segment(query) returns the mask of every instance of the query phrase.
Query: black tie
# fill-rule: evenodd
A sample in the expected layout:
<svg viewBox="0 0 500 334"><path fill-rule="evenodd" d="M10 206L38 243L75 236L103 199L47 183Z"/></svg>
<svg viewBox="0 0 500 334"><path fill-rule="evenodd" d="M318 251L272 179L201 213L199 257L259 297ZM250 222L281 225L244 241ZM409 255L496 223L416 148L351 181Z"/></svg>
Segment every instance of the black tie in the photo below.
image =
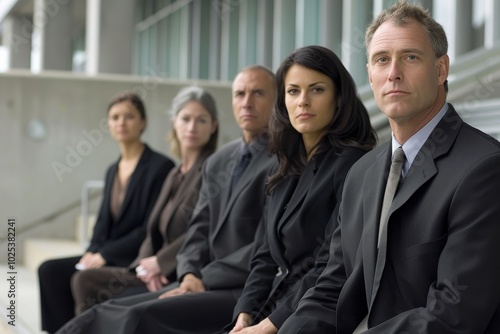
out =
<svg viewBox="0 0 500 334"><path fill-rule="evenodd" d="M248 143L247 145L246 143L241 150L240 154L240 158L237 165L236 165L234 170L233 173L231 184L231 191L233 191L249 163L251 158L251 154Z"/></svg>

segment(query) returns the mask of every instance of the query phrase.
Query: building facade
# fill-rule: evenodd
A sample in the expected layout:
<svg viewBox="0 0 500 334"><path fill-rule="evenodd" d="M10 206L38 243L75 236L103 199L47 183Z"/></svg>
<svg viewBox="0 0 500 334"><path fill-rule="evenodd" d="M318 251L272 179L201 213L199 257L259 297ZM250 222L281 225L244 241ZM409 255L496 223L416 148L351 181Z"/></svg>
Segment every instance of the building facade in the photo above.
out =
<svg viewBox="0 0 500 334"><path fill-rule="evenodd" d="M360 86L367 82L365 67L366 60L363 42L365 27L376 13L392 4L396 0L1 0L0 9L2 44L2 69L28 69L36 73L45 70L75 71L90 74L106 73L160 76L175 79L199 79L230 81L241 67L252 64L261 64L275 70L283 58L297 47L313 44L326 46L337 53ZM449 54L452 62L461 56L477 48L490 48L500 41L500 0L416 0L430 10L433 16L442 23L448 35L450 46Z"/></svg>

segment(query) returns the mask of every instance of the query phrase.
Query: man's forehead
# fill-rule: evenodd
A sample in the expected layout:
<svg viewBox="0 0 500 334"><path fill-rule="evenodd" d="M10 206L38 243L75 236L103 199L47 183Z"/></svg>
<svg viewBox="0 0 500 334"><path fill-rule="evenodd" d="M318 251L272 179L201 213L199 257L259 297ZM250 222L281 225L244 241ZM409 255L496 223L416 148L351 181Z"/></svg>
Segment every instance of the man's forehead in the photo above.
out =
<svg viewBox="0 0 500 334"><path fill-rule="evenodd" d="M271 81L268 74L262 71L258 70L249 70L238 74L233 83L233 90L237 90L250 89L260 88L264 89Z"/></svg>
<svg viewBox="0 0 500 334"><path fill-rule="evenodd" d="M411 19L409 22L401 24L396 23L392 21L386 21L380 26L374 34L368 49L369 53L368 58L372 59L374 56L392 51L398 51L401 53L409 52L418 53L424 53L428 52L433 53L432 45L425 30L421 24Z"/></svg>

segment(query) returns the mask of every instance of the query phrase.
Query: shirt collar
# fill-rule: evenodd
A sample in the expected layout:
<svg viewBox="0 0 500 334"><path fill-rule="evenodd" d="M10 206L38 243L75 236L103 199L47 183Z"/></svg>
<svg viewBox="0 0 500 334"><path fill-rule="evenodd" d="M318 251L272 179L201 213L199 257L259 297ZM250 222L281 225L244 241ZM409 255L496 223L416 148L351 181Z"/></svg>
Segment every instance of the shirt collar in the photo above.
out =
<svg viewBox="0 0 500 334"><path fill-rule="evenodd" d="M449 104L445 103L439 112L422 128L412 136L408 139L402 147L405 153L405 157L406 159L404 164L402 173L403 177L407 174L416 156L424 144L427 140L434 129L445 114L448 109L448 105ZM392 151L393 155L396 149L401 146L395 138L392 133Z"/></svg>
<svg viewBox="0 0 500 334"><path fill-rule="evenodd" d="M259 135L257 138L247 143L242 139L241 141L240 152L246 144L248 147L252 155L252 157L256 155L256 154L264 149L267 145L267 137L264 135Z"/></svg>

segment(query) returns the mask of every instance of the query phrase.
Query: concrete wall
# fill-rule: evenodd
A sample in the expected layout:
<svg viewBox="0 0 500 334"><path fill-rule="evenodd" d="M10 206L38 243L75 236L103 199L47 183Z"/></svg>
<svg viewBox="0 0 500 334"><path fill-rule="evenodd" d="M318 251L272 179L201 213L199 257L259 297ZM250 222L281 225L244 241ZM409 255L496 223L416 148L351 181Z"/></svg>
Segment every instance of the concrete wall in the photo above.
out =
<svg viewBox="0 0 500 334"><path fill-rule="evenodd" d="M119 157L118 146L108 133L106 126L106 108L109 100L115 93L125 90L131 90L141 93L145 100L148 116L148 127L142 138L154 149L169 155L169 145L164 139L170 128L170 121L166 114L172 99L181 87L195 82L168 81L153 75L147 78L123 76L88 77L56 72L35 75L22 72L0 73L0 189L1 193L0 208L0 247L4 249L7 218L17 218L17 252L22 253L21 245L24 238L35 236L67 237L73 235L76 217L79 213L80 192L84 182L91 179L102 179L107 166ZM213 93L218 105L221 123L219 143L224 143L238 137L240 133L232 115L230 83L196 82ZM60 211L68 211L64 214L51 217ZM17 257L21 261L22 254Z"/></svg>

